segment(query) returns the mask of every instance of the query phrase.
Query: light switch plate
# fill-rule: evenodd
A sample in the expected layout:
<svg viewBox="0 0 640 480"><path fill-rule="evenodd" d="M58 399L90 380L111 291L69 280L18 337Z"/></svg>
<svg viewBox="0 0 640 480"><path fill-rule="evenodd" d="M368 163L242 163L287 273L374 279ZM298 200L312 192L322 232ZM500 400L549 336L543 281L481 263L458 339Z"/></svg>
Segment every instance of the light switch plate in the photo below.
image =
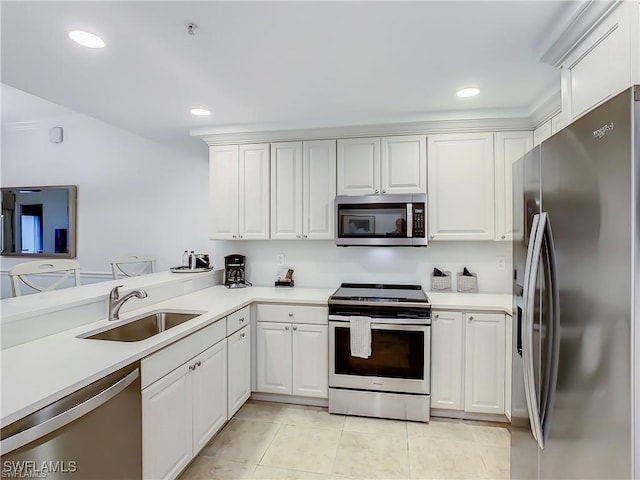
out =
<svg viewBox="0 0 640 480"><path fill-rule="evenodd" d="M284 253L279 253L278 255L277 253L276 261L278 266L284 266L285 261L285 257Z"/></svg>

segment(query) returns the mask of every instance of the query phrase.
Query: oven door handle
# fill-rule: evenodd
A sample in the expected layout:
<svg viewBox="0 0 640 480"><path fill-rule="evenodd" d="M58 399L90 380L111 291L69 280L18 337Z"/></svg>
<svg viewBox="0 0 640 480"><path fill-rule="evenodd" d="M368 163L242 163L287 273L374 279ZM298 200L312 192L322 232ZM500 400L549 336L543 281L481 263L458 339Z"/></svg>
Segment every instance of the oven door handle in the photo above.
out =
<svg viewBox="0 0 640 480"><path fill-rule="evenodd" d="M372 330L399 331L426 331L426 329L430 328L430 325L412 325L392 323L374 323L372 320L371 327ZM349 321L330 321L329 323L331 328L340 327L349 328Z"/></svg>

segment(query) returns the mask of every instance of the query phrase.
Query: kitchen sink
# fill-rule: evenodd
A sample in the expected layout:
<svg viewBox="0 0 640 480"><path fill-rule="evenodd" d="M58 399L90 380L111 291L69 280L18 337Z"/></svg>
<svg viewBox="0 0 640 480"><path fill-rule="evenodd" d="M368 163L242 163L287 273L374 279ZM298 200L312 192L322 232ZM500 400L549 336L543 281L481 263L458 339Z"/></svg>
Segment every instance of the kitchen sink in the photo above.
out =
<svg viewBox="0 0 640 480"><path fill-rule="evenodd" d="M143 340L181 324L198 316L205 312L168 311L160 310L154 312L148 313L143 316L135 317L126 323L95 333L91 332L79 336L79 338L126 342L134 342Z"/></svg>

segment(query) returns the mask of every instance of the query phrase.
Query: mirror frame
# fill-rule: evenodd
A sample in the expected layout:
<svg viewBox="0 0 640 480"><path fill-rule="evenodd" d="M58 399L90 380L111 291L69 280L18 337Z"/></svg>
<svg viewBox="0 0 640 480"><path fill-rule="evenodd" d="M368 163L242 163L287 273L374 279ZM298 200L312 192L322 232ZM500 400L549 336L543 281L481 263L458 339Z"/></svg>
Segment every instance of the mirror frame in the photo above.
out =
<svg viewBox="0 0 640 480"><path fill-rule="evenodd" d="M10 257L45 258L76 258L77 246L77 185L58 185L56 186L36 186L14 187L0 187L2 192L21 190L67 190L69 233L69 249L68 253L32 253L10 252L5 252L3 247L0 251L0 255ZM2 222L5 220L2 217Z"/></svg>

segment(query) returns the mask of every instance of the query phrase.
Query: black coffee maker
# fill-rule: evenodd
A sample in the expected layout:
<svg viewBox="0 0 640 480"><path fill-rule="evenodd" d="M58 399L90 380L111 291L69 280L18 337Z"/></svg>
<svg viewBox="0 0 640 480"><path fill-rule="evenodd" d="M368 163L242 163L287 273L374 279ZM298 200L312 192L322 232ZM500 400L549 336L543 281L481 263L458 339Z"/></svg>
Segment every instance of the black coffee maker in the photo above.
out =
<svg viewBox="0 0 640 480"><path fill-rule="evenodd" d="M225 272L224 283L227 288L240 288L252 285L245 279L245 256L238 254L232 254L225 257Z"/></svg>

